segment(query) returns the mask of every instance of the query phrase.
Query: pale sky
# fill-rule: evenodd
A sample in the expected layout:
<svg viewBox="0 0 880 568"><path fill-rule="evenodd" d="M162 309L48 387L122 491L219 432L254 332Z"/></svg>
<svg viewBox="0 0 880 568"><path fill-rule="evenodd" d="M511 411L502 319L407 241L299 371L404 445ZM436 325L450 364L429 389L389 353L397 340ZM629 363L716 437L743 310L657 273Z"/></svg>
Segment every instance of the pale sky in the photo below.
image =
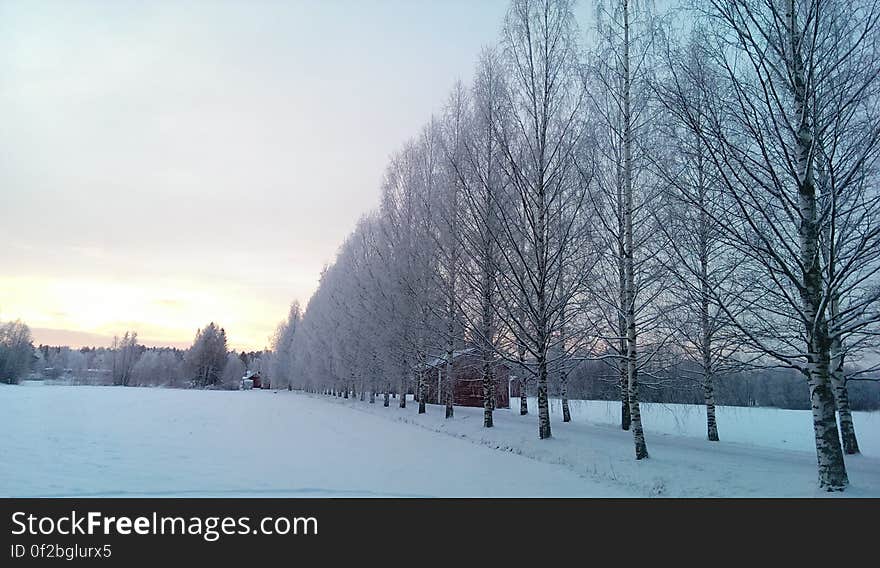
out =
<svg viewBox="0 0 880 568"><path fill-rule="evenodd" d="M389 155L440 109L456 79L469 82L481 48L497 41L508 0L99 1L0 1L0 321L21 318L33 328L37 343L98 344L133 328L146 344L189 345L196 329L214 320L225 327L233 348L262 349L294 298L305 304L316 287L319 273L361 215L377 205L382 174Z"/></svg>

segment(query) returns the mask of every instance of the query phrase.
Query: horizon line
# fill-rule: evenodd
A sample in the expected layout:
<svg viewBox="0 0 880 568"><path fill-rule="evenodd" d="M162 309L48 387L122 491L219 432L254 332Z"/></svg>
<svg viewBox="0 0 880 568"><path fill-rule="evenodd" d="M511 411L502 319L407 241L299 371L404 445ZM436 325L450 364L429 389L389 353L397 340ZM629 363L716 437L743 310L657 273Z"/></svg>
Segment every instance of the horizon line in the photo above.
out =
<svg viewBox="0 0 880 568"><path fill-rule="evenodd" d="M68 347L72 349L111 347L114 335L97 332L59 328L35 327L29 326L36 346L41 345L52 347ZM138 335L138 343L149 348L171 348L185 350L191 347L193 341L149 338ZM258 348L247 344L229 344L229 351L252 352L266 351L269 347L262 347Z"/></svg>

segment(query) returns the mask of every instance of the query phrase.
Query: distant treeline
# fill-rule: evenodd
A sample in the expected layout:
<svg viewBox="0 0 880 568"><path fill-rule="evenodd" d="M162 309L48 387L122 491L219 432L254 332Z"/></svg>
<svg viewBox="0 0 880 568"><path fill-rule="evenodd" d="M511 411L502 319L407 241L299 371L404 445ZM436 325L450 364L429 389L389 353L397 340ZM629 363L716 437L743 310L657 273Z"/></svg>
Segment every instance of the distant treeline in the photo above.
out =
<svg viewBox="0 0 880 568"><path fill-rule="evenodd" d="M120 342L118 347L85 347L78 349L62 346L39 345L35 350L31 378L63 381L75 385L85 385L156 386L174 388L210 388L237 389L241 378L248 371L260 371L266 355L263 351L238 352L232 351L215 355L210 363L208 357L202 358L203 364L198 364L198 357L188 356L192 349L186 350L168 347L147 347L143 345Z"/></svg>
<svg viewBox="0 0 880 568"><path fill-rule="evenodd" d="M793 369L771 368L733 373L717 378L715 394L717 404L728 406L754 406L790 409L810 409L809 385L804 375ZM586 361L577 366L568 376L568 397L576 399L605 400L619 400L619 386L615 369L601 361ZM656 378L644 378L642 396L645 402L704 404L703 386L700 381L680 368L675 367ZM853 410L867 411L880 409L880 380L849 380L848 385L851 405ZM549 379L551 396L560 396L561 388L558 374L553 374Z"/></svg>
<svg viewBox="0 0 880 568"><path fill-rule="evenodd" d="M0 381L14 385L27 378L61 381L75 385L159 386L175 388L208 388L237 389L244 374L250 371L265 373L268 368L269 353L262 351L238 352L227 348L225 329L212 322L197 332L192 346L185 350L168 347L147 347L139 343L136 332L126 331L122 337L114 337L111 347L83 347L78 349L67 346L52 346L41 344L35 348L29 327L21 321L0 324Z"/></svg>

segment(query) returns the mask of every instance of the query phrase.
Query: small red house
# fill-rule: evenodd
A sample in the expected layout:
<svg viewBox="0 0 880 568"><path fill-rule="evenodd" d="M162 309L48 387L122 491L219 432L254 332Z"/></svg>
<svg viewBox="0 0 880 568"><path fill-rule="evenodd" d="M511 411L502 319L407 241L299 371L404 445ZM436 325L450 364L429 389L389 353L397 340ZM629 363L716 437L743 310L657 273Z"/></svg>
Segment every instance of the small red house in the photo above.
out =
<svg viewBox="0 0 880 568"><path fill-rule="evenodd" d="M253 389L270 389L270 382L267 380L262 382L261 376L259 371L249 371L244 375L243 379L249 379L253 381Z"/></svg>
<svg viewBox="0 0 880 568"><path fill-rule="evenodd" d="M483 386L482 381L483 363L476 349L471 348L461 351L456 351L453 355L453 371L455 377L453 387L453 403L458 406L483 407ZM425 398L427 403L445 404L445 395L443 391L445 385L444 377L447 367L446 357L437 357L427 361L424 368L427 374ZM509 367L497 359L493 365L495 404L496 408L510 408L509 377Z"/></svg>

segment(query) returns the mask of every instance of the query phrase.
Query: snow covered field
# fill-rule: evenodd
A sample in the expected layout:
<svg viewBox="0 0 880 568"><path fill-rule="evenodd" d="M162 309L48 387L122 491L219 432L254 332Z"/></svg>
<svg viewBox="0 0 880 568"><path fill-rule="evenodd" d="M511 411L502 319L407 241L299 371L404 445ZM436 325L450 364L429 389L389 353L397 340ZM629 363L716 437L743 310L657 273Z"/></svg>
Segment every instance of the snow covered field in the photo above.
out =
<svg viewBox="0 0 880 568"><path fill-rule="evenodd" d="M481 428L481 409L456 408L455 420L444 421L442 407L429 406L427 415L418 415L414 403L403 409L362 402L280 391L201 391L112 387L50 386L37 383L19 386L0 385L0 405L5 431L0 446L0 496L672 496L824 496L815 489L815 464L809 412L768 409L719 408L720 443L711 444L703 440L702 408L682 405L643 405L650 460L634 461L631 435L616 428L616 403L572 401L573 423L563 424L555 411L552 440L536 440L535 413L521 418L516 410L496 410L495 429ZM855 413L855 423L864 455L846 458L851 484L844 496L880 496L880 413Z"/></svg>
<svg viewBox="0 0 880 568"><path fill-rule="evenodd" d="M627 495L626 490L585 479L572 471L371 416L287 391L207 391L113 387L51 386L34 383L29 386L0 385L0 410L5 428L0 443L0 496L506 496Z"/></svg>

